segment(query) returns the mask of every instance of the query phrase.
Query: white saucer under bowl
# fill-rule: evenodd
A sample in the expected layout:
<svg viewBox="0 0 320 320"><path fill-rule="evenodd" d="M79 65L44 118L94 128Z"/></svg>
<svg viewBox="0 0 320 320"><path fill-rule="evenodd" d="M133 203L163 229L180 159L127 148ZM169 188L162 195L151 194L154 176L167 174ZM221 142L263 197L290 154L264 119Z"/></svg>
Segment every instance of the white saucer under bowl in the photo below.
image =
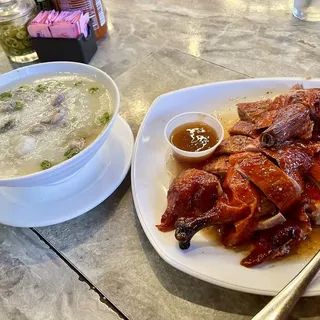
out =
<svg viewBox="0 0 320 320"><path fill-rule="evenodd" d="M23 227L36 227L52 225L69 220L85 213L95 207L111 195L121 183L125 177L130 167L132 153L134 141L133 135L130 127L122 117L118 116L110 134L105 143L93 158L76 174L68 180L56 185L24 188L20 187L0 187L0 223L12 226Z"/></svg>

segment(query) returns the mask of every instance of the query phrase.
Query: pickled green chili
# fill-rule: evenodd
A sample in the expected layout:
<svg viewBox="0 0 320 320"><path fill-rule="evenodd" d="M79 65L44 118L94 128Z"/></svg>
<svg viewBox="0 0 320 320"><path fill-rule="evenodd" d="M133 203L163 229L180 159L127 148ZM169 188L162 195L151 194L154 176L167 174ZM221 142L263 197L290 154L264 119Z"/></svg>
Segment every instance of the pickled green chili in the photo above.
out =
<svg viewBox="0 0 320 320"><path fill-rule="evenodd" d="M0 43L7 55L12 56L20 56L28 54L34 52L32 46L32 42L30 41L26 26L22 25L16 25L10 22L10 24L0 24Z"/></svg>

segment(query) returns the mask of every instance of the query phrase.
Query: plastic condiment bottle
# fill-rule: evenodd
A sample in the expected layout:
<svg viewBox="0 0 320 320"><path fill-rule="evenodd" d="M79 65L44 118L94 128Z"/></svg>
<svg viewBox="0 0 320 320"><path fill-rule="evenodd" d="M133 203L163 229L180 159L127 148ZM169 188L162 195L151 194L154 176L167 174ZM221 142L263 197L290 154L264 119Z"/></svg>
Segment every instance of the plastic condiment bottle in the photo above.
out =
<svg viewBox="0 0 320 320"><path fill-rule="evenodd" d="M96 39L98 40L105 36L107 32L107 24L104 7L101 0L56 0L56 4L57 10L81 10L84 12L88 12L91 19L93 23L93 27L95 31Z"/></svg>

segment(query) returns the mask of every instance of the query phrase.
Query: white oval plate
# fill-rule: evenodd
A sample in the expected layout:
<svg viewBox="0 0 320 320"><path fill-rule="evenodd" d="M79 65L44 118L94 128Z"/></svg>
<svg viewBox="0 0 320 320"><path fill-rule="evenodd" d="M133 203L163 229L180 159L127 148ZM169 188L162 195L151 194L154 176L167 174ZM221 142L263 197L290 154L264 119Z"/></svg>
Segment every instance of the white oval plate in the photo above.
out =
<svg viewBox="0 0 320 320"><path fill-rule="evenodd" d="M134 140L132 132L130 127L122 117L118 116L109 136L104 144L92 159L77 173L68 180L58 184L49 186L29 187L0 187L0 223L13 226L22 227L38 227L52 225L69 220L87 212L98 205L112 194L124 179L130 167Z"/></svg>
<svg viewBox="0 0 320 320"><path fill-rule="evenodd" d="M139 130L133 155L132 168L132 185L134 201L139 219L149 240L157 252L165 261L178 269L195 277L220 286L240 291L265 295L276 295L303 267L307 261L296 259L287 259L277 262L250 269L240 266L242 254L225 249L221 246L214 247L212 242L200 232L194 238L189 249L185 251L180 250L172 232L162 233L156 227L166 207L166 194L171 178L165 165L170 153L170 148L166 143L163 132L166 124L172 117L184 112L199 111L211 113L231 106L235 113L235 99L241 101L258 99L262 97L271 96L267 91L275 93L284 92L297 82L302 83L307 88L320 86L320 80L307 80L299 78L270 78L268 79L251 79L216 83L188 88L162 95L155 100L147 114ZM317 275L304 296L314 296L320 294L320 280Z"/></svg>

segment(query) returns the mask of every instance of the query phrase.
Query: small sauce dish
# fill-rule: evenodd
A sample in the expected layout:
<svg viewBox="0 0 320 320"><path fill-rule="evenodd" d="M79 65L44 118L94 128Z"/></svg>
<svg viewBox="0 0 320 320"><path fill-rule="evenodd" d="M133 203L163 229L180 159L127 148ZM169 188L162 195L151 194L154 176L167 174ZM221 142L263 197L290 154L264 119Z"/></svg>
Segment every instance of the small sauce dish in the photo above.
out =
<svg viewBox="0 0 320 320"><path fill-rule="evenodd" d="M204 161L210 157L223 140L224 136L224 130L222 125L219 120L209 114L200 112L186 112L178 115L171 119L167 124L164 131L165 138L171 148L176 159L181 162L190 162L192 163Z"/></svg>

